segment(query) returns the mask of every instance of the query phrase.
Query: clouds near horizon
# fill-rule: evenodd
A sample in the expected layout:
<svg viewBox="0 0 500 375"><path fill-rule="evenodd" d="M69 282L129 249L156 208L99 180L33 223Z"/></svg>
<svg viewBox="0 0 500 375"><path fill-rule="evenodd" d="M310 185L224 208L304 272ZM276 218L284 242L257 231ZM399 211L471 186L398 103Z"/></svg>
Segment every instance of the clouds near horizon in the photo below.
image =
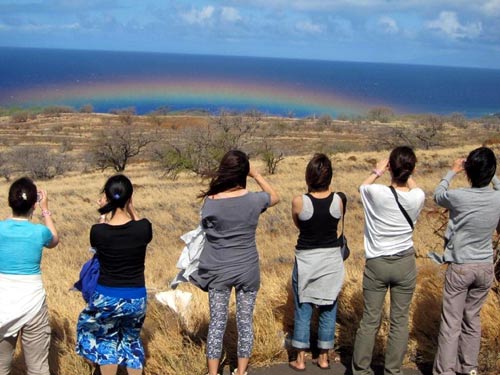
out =
<svg viewBox="0 0 500 375"><path fill-rule="evenodd" d="M129 0L0 0L0 46L7 46L122 50L259 56L383 62L474 66L500 68L500 0L478 0L474 2L463 0L409 0L405 1L377 0L223 0L215 1L147 0L140 2Z"/></svg>

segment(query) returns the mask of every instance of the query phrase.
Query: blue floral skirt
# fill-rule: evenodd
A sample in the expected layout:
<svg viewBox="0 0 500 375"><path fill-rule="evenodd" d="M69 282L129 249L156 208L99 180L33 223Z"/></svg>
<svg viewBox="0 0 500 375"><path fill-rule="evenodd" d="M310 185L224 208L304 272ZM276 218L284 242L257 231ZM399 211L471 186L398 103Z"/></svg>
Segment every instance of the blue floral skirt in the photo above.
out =
<svg viewBox="0 0 500 375"><path fill-rule="evenodd" d="M143 369L145 354L140 336L140 332L145 318L147 298L121 298L108 296L95 292L86 308L80 313L77 325L77 337L76 352L85 358L99 365L119 365L134 369Z"/></svg>

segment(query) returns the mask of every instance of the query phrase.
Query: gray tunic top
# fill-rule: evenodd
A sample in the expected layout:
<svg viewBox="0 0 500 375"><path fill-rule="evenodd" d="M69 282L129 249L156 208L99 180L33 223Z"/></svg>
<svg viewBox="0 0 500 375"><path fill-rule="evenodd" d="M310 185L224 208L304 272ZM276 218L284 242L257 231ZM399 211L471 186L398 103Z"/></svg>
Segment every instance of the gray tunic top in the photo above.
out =
<svg viewBox="0 0 500 375"><path fill-rule="evenodd" d="M489 186L478 188L464 188L448 190L451 180L456 173L451 171L441 180L434 193L434 199L437 204L449 210L449 221L445 236L448 240L444 254L444 261L454 263L493 263L492 234L498 224L500 215L500 180L495 176L492 181L493 189Z"/></svg>
<svg viewBox="0 0 500 375"><path fill-rule="evenodd" d="M258 291L260 284L259 255L257 251L255 237L259 216L270 204L270 195L265 192L248 192L244 196L220 199L205 199L201 215L201 225L206 235L206 240L200 259L199 269L190 276L192 282L205 291L209 289L224 290L234 287L246 291Z"/></svg>

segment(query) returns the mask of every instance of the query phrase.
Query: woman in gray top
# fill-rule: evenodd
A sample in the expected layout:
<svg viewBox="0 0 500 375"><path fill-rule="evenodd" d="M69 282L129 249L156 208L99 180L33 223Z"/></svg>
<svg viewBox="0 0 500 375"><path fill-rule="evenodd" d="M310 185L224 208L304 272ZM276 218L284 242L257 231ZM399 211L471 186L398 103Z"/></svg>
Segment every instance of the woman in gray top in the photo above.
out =
<svg viewBox="0 0 500 375"><path fill-rule="evenodd" d="M209 375L216 375L218 371L224 334L228 315L228 306L232 287L236 289L236 313L238 333L238 367L232 374L245 375L253 344L253 311L260 282L259 259L257 251L255 237L259 216L269 207L279 203L279 196L271 186L250 164L246 154L237 150L231 150L224 155L215 176L211 181L208 190L200 195L205 198L201 214L201 223L206 235L206 239L200 262L198 271L191 275L191 281L209 293L210 319L207 341L207 358ZM255 193L246 189L247 176L252 177L263 191Z"/></svg>
<svg viewBox="0 0 500 375"><path fill-rule="evenodd" d="M449 210L449 223L445 234L446 242L443 260L448 263L443 294L443 303L437 351L433 371L433 375L477 374L478 358L481 334L480 319L480 310L487 296L494 278L492 235L499 222L500 216L500 180L495 176L496 168L496 160L494 152L485 146L472 151L466 159L457 159L451 169L440 182L434 193L435 202ZM448 190L453 177L464 170L472 187ZM489 186L493 183L493 189Z"/></svg>

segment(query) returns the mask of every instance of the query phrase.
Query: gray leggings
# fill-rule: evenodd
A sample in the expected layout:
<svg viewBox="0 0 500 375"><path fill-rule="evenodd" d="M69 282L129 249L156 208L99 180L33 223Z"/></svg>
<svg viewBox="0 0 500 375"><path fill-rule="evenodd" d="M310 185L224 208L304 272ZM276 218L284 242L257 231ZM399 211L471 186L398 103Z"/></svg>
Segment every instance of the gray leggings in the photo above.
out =
<svg viewBox="0 0 500 375"><path fill-rule="evenodd" d="M228 316L228 308L231 290L221 290L209 289L210 319L207 342L207 357L210 359L219 359L222 353L223 339L226 327ZM253 312L256 299L257 291L250 291L236 290L236 318L238 335L237 352L238 358L249 358L253 347Z"/></svg>

